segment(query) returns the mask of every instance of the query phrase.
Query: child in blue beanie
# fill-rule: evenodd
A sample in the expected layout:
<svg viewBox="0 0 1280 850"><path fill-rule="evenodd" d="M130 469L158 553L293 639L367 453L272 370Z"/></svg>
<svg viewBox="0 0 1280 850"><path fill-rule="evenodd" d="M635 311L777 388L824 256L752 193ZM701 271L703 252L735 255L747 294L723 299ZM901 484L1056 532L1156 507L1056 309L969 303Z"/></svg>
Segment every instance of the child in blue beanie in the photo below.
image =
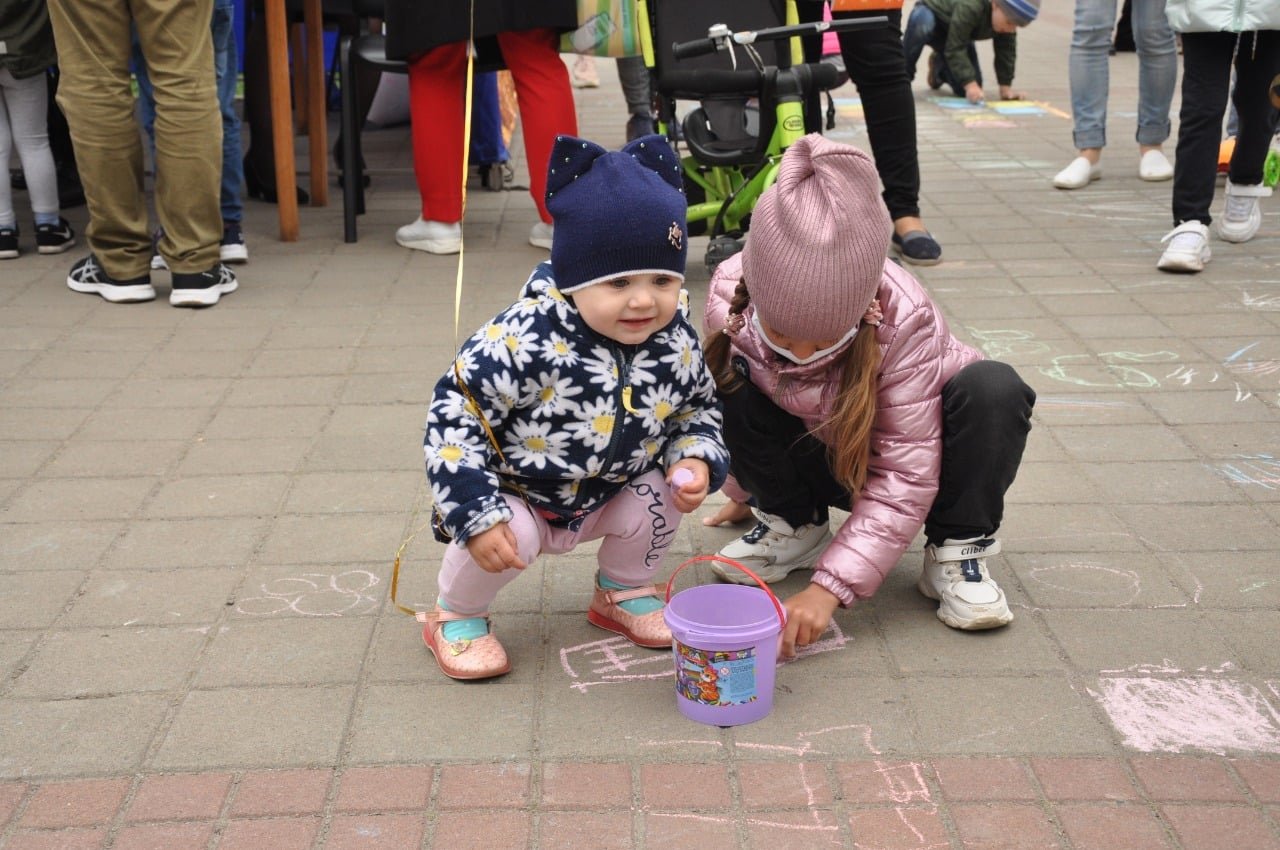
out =
<svg viewBox="0 0 1280 850"><path fill-rule="evenodd" d="M550 261L536 267L517 301L473 334L436 386L426 422L425 456L434 502L437 536L450 542L443 559L436 610L421 614L424 641L447 677L480 680L509 672L510 662L489 621L488 609L498 592L540 554L564 554L586 541L601 540L589 622L645 647L666 648L672 643L654 581L683 513L693 512L723 482L729 466L714 385L688 317L688 297L682 286L687 255L686 206L678 158L662 137L650 134L613 153L578 137L558 136L549 165L546 205L556 220Z"/></svg>

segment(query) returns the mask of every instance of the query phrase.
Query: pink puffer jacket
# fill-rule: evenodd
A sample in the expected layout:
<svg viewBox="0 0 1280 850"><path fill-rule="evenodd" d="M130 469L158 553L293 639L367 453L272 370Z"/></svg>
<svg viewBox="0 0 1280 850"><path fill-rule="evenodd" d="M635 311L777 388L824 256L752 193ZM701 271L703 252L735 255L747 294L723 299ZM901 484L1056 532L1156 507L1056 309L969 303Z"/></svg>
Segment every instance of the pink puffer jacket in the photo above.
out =
<svg viewBox="0 0 1280 850"><path fill-rule="evenodd" d="M845 606L873 595L919 531L937 493L941 453L941 388L961 368L983 358L979 352L953 338L939 310L912 274L886 260L878 297L885 317L876 333L882 356L868 478L850 516L816 564L812 581L834 593ZM827 418L838 390L841 350L803 367L785 362L762 342L750 320L733 341L733 355L747 358L752 382L812 429ZM740 254L722 263L712 278L704 316L704 332L721 333L735 288L742 275ZM731 477L723 489L732 498L745 499L745 494ZM797 281L796 298L804 298L803 281ZM828 437L820 430L815 434L826 442Z"/></svg>

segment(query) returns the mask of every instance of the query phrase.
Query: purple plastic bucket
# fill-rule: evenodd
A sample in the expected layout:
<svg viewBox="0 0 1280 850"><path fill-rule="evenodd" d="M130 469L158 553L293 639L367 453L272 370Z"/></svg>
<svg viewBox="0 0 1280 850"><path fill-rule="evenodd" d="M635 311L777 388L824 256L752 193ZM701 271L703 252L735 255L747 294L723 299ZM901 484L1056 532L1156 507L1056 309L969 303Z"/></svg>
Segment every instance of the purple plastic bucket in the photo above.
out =
<svg viewBox="0 0 1280 850"><path fill-rule="evenodd" d="M673 635L677 706L681 713L696 722L723 727L746 724L765 718L772 709L779 636L786 618L778 601L765 585L754 587L726 584L711 584L692 587L671 596L669 580L664 618ZM728 559L703 557L694 561L712 559L742 567Z"/></svg>

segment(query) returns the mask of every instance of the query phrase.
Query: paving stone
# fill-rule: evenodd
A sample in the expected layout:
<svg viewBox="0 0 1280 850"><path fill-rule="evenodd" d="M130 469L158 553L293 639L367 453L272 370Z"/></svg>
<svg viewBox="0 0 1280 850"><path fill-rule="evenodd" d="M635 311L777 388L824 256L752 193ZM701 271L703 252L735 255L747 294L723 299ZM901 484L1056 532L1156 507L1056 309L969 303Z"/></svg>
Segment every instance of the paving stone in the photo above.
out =
<svg viewBox="0 0 1280 850"><path fill-rule="evenodd" d="M149 439L145 442L129 442L137 437L129 432L121 432L104 440L81 439L85 434L79 435L75 442L67 444L47 466L45 473L57 477L145 475L161 476L187 451L187 442L180 440Z"/></svg>
<svg viewBox="0 0 1280 850"><path fill-rule="evenodd" d="M156 775L144 777L135 792L126 812L126 821L215 820L220 814L234 777L227 773L198 773L192 774Z"/></svg>
<svg viewBox="0 0 1280 850"><path fill-rule="evenodd" d="M1182 590L1170 576L1171 566L1168 559L1154 555L1131 552L1041 553L1020 553L1006 558L1031 603L1037 607L1054 610L1091 609L1096 607L1144 609L1186 607L1193 597Z"/></svg>
<svg viewBox="0 0 1280 850"><path fill-rule="evenodd" d="M204 518L212 516L272 516L277 512L289 481L282 475L237 476L206 476L189 478L164 484L149 501L144 511L145 516L156 518Z"/></svg>
<svg viewBox="0 0 1280 850"><path fill-rule="evenodd" d="M639 790L643 806L649 809L660 810L691 809L706 811L722 811L730 806L731 794L727 769L723 765L707 764L648 764L640 766L639 777Z"/></svg>
<svg viewBox="0 0 1280 850"><path fill-rule="evenodd" d="M203 431L210 439L228 439L241 438L250 434L270 438L310 438L318 434L332 414L330 408L323 406L285 406L277 405L269 407L223 407Z"/></svg>
<svg viewBox="0 0 1280 850"><path fill-rule="evenodd" d="M385 561L393 556L404 536L405 516L401 514L374 514L343 516L283 516L278 518L260 554L262 562L272 564L341 563L356 561Z"/></svg>
<svg viewBox="0 0 1280 850"><path fill-rule="evenodd" d="M596 848L600 850L630 850L633 846L633 816L628 812L609 812L551 811L543 814L539 820L539 833L541 837L541 846L566 848Z"/></svg>
<svg viewBox="0 0 1280 850"><path fill-rule="evenodd" d="M1066 846L1058 837L1054 825L1042 809L1033 804L1011 803L993 803L989 804L961 804L951 806L950 810L964 847L987 848L1000 848L1004 850L1057 850Z"/></svg>
<svg viewBox="0 0 1280 850"><path fill-rule="evenodd" d="M874 847L886 850L913 850L920 847L945 848L952 846L940 814L936 808L924 807L899 806L894 808L880 807L857 810L849 814L849 824L855 847ZM762 843L762 848L770 845Z"/></svg>
<svg viewBox="0 0 1280 850"><path fill-rule="evenodd" d="M70 600L85 578L85 573L71 570L44 572L16 572L4 574L6 605L0 607L0 628L44 628L52 623Z"/></svg>
<svg viewBox="0 0 1280 850"><path fill-rule="evenodd" d="M424 486L424 477L414 469L395 474L380 472L354 473L323 473L296 476L285 505L285 512L305 514L355 514L367 512L391 512L412 503L414 495Z"/></svg>
<svg viewBox="0 0 1280 850"><path fill-rule="evenodd" d="M674 812L646 811L643 818L646 847L697 847L703 850L732 850L739 847L737 818L724 814L709 816L692 812Z"/></svg>
<svg viewBox="0 0 1280 850"><path fill-rule="evenodd" d="M359 677L361 664L374 622L369 618L326 619L316 624L300 619L272 618L258 621L234 620L220 626L203 658L195 683L195 687L210 688L230 686L353 682Z"/></svg>
<svg viewBox="0 0 1280 850"><path fill-rule="evenodd" d="M10 694L23 698L72 698L172 690L181 686L206 639L202 633L185 628L96 629L51 632L14 685Z"/></svg>
<svg viewBox="0 0 1280 850"><path fill-rule="evenodd" d="M301 769L295 770L259 771L248 773L238 783L230 810L231 816L294 815L314 814L322 812L333 777L331 771L319 769Z"/></svg>
<svg viewBox="0 0 1280 850"><path fill-rule="evenodd" d="M39 831L19 830L12 833L6 846L6 850L98 850L105 845L108 831L104 828L82 829L78 828L52 831Z"/></svg>
<svg viewBox="0 0 1280 850"><path fill-rule="evenodd" d="M163 441L190 441L203 429L209 419L209 411L204 407L182 408L173 407L159 408L132 408L116 407L99 409L85 421L76 435L76 440L113 441L135 441L141 435Z"/></svg>
<svg viewBox="0 0 1280 850"><path fill-rule="evenodd" d="M329 763L336 755L352 697L351 687L316 687L294 688L244 688L188 693L159 749L151 759L148 767L160 770L182 770L223 766L288 767L306 764Z"/></svg>
<svg viewBox="0 0 1280 850"><path fill-rule="evenodd" d="M818 762L783 763L773 762L739 762L736 771L743 806L749 809L804 808L831 805L833 798L825 764Z"/></svg>
<svg viewBox="0 0 1280 850"><path fill-rule="evenodd" d="M1148 848L1158 850L1172 846L1159 819L1146 807L1131 805L1120 806L1076 803L1057 805L1054 810L1075 850L1104 850L1116 847Z"/></svg>
<svg viewBox="0 0 1280 850"><path fill-rule="evenodd" d="M1184 850L1217 850L1230 847L1234 850L1273 850L1280 839L1280 834L1255 810L1218 805L1179 805L1169 804L1161 807L1162 814L1172 827Z"/></svg>
<svg viewBox="0 0 1280 850"><path fill-rule="evenodd" d="M21 440L0 443L0 473L6 477L23 478L33 475L60 447L60 442L49 440Z"/></svg>
<svg viewBox="0 0 1280 850"><path fill-rule="evenodd" d="M1082 669L1116 671L1143 664L1170 666L1186 670L1205 667L1216 668L1225 663L1238 663L1234 651L1216 635L1202 631L1168 629L1168 625L1174 618L1185 622L1185 616L1177 608L1157 611L1057 611L1044 613L1045 620L1073 663Z"/></svg>
<svg viewBox="0 0 1280 850"><path fill-rule="evenodd" d="M425 826L423 815L397 814L383 815L337 815L333 819L325 847L337 850L361 849L388 850L418 846L422 840Z"/></svg>
<svg viewBox="0 0 1280 850"><path fill-rule="evenodd" d="M382 564L349 562L345 564L287 564L251 568L238 592L232 611L233 616L257 618L277 616L291 616L309 618L326 617L354 617L377 614L383 602L384 580L377 574L385 568Z"/></svg>
<svg viewBox="0 0 1280 850"><path fill-rule="evenodd" d="M62 623L71 626L115 626L138 625L205 624L216 620L227 605L241 574L237 568L207 569L193 568L179 571L157 570L114 570L93 572Z"/></svg>
<svg viewBox="0 0 1280 850"><path fill-rule="evenodd" d="M933 759L932 763L944 796L953 801L993 800L997 801L1034 800L1039 797L1023 765L1018 760L1007 758L955 758L951 759Z"/></svg>
<svg viewBox="0 0 1280 850"><path fill-rule="evenodd" d="M1134 772L1153 800L1244 802L1244 795L1230 774L1225 763L1218 759L1191 759L1166 756L1131 756L1129 760Z"/></svg>
<svg viewBox="0 0 1280 850"><path fill-rule="evenodd" d="M278 850L310 850L321 826L319 818L271 818L248 820L232 820L226 824L217 850L258 850L268 847Z"/></svg>
<svg viewBox="0 0 1280 850"><path fill-rule="evenodd" d="M527 763L503 762L495 764L465 765L445 765L441 770L436 802L439 809L484 808L522 808L528 804L531 796L531 778L530 767Z"/></svg>
<svg viewBox="0 0 1280 850"><path fill-rule="evenodd" d="M229 407L277 407L289 405L319 406L337 401L339 395L345 386L346 380L339 376L292 376L288 377L244 378L238 380L224 402Z"/></svg>
<svg viewBox="0 0 1280 850"><path fill-rule="evenodd" d="M1031 759L1030 763L1047 797L1052 800L1087 800L1132 801L1138 799L1138 792L1120 761L1114 759L1062 758L1043 757Z"/></svg>
<svg viewBox="0 0 1280 850"><path fill-rule="evenodd" d="M308 437L284 438L264 438L250 439L203 439L192 445L177 469L177 474L184 476L223 474L249 474L269 472L290 472L296 469L313 443Z"/></svg>
<svg viewBox="0 0 1280 850"><path fill-rule="evenodd" d="M632 804L632 780L630 766L617 763L552 762L543 765L541 801L542 806L554 809L629 809Z"/></svg>
<svg viewBox="0 0 1280 850"><path fill-rule="evenodd" d="M183 520L134 520L100 565L107 569L146 569L212 566L240 566L246 563L254 549L265 533L268 522L258 518L214 518Z"/></svg>
<svg viewBox="0 0 1280 850"><path fill-rule="evenodd" d="M207 822L203 823L190 822L170 824L146 824L126 826L118 832L112 847L121 850L174 850L174 848L201 848L207 846L214 833L214 824Z"/></svg>
<svg viewBox="0 0 1280 850"><path fill-rule="evenodd" d="M73 478L51 479L38 482L11 499L2 517L6 522L44 522L50 520L126 520L135 512L158 482L153 477L128 477L95 479Z"/></svg>
<svg viewBox="0 0 1280 850"><path fill-rule="evenodd" d="M1231 764L1244 780L1255 797L1260 800L1270 803L1280 803L1280 762L1266 760L1259 758L1241 758L1232 760Z"/></svg>
<svg viewBox="0 0 1280 850"><path fill-rule="evenodd" d="M528 752L532 739L532 719L527 707L533 695L529 687L489 682L468 686L451 681L443 684L375 685L367 687L359 715L354 719L350 749L351 762L358 764L427 761L435 759L503 760ZM438 711L436 707L448 705L448 711ZM466 727L467 735L459 735L459 729Z"/></svg>
<svg viewBox="0 0 1280 850"><path fill-rule="evenodd" d="M59 828L103 825L110 822L129 790L130 782L126 779L82 780L53 783L36 787L19 822L24 828Z"/></svg>
<svg viewBox="0 0 1280 850"><path fill-rule="evenodd" d="M45 776L118 775L136 770L142 756L164 715L166 701L161 696L127 694L118 696L72 700L34 701L0 698L0 707L10 733L0 737L0 777ZM31 742L41 742L34 748Z"/></svg>
<svg viewBox="0 0 1280 850"><path fill-rule="evenodd" d="M430 847L439 850L481 850L494 847L518 847L527 846L532 827L529 815L523 812L491 811L483 813L485 830L476 830L477 812L473 811L442 812L437 819Z"/></svg>
<svg viewBox="0 0 1280 850"><path fill-rule="evenodd" d="M403 809L421 811L426 809L431 795L433 770L429 767L355 767L344 771L340 780L340 788L334 807L336 811L365 812L385 812Z"/></svg>

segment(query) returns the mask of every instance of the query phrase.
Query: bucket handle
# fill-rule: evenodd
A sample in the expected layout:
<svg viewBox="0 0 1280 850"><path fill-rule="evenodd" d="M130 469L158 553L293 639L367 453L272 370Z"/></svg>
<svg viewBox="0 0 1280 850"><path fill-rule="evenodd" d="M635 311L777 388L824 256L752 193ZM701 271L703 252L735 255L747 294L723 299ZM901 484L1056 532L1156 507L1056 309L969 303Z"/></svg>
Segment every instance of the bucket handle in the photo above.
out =
<svg viewBox="0 0 1280 850"><path fill-rule="evenodd" d="M762 579L753 571L744 565L732 559L717 554L696 556L682 563L672 574L667 581L665 591L665 602L669 603L671 599L673 586L676 576L687 567L698 562L707 562L718 561L729 565L748 575L767 595L771 601L776 611L783 630L786 624L786 615L780 600Z"/></svg>

